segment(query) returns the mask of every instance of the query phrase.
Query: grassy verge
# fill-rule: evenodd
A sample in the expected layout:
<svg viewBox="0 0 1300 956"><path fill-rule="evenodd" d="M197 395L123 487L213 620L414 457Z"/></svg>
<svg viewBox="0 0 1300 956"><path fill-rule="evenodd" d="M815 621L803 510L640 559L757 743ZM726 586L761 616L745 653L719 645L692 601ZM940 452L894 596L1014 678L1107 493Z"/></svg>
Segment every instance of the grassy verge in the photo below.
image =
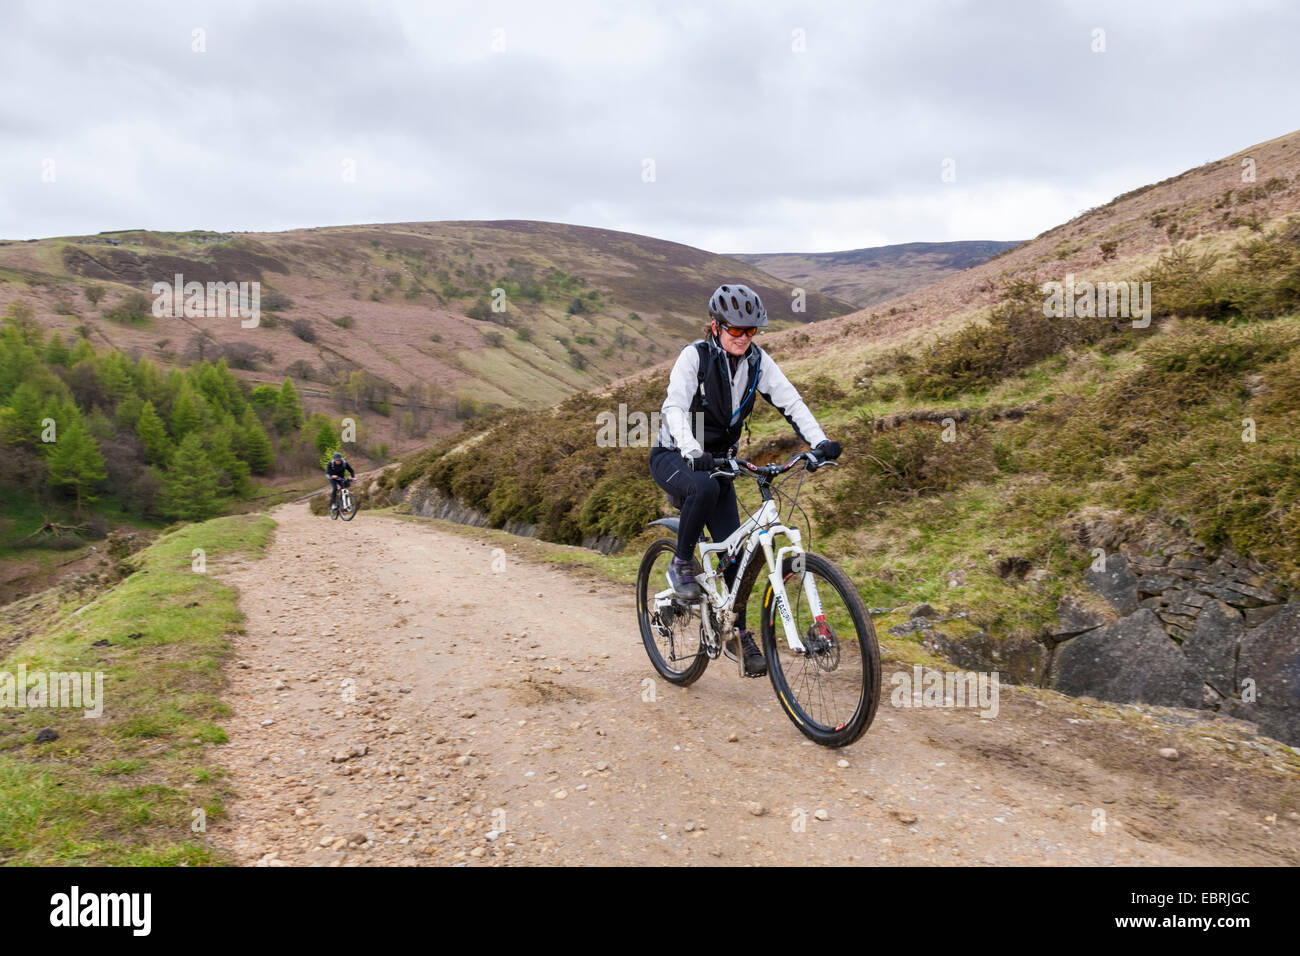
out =
<svg viewBox="0 0 1300 956"><path fill-rule="evenodd" d="M98 672L103 674L103 716L86 719L78 708L0 709L0 863L34 865L192 865L220 863L195 829L197 809L210 821L222 814L226 787L220 768L210 759L210 746L227 739L218 722L228 711L220 699L220 664L229 651L228 635L242 627L234 590L216 580L212 572L231 561L263 552L275 523L263 515L240 515L187 526L163 536L132 559L138 570L91 601L53 589L14 605L15 614L0 627L0 647L19 641L0 664L0 672ZM206 566L203 574L193 568L194 549L202 549ZM37 744L38 732L49 729L59 737Z"/></svg>

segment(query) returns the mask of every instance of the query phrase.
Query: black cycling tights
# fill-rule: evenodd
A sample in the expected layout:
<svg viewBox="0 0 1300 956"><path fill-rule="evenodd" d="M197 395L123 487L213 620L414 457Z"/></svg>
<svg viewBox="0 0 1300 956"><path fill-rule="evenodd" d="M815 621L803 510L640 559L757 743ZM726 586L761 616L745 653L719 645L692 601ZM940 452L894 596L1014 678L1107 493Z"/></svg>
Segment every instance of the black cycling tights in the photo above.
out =
<svg viewBox="0 0 1300 956"><path fill-rule="evenodd" d="M672 495L684 499L676 548L676 556L684 561L693 558L695 547L706 525L715 543L730 536L740 525L733 480L710 478L707 473L694 471L677 450L656 448L651 451L650 467L652 476L657 484ZM724 570L724 578L730 587L738 566L733 565ZM744 613L742 608L737 625L744 629Z"/></svg>

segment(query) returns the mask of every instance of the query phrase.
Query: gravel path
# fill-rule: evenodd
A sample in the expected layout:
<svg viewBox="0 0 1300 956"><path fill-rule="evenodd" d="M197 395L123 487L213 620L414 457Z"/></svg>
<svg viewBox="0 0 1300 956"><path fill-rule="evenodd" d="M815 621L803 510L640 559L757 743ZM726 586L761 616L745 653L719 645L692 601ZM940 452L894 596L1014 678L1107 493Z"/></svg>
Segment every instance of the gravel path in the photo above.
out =
<svg viewBox="0 0 1300 956"><path fill-rule="evenodd" d="M248 632L236 637L227 698L234 711L223 756L238 796L209 836L237 862L250 865L593 864L1294 864L1300 860L1296 764L1279 765L1275 746L1216 724L1212 734L1174 711L1138 711L1003 688L998 717L986 720L970 709L895 707L885 700L871 729L854 746L836 752L807 743L778 708L768 680L743 680L716 662L692 688L680 689L656 680L636 631L633 594L554 568L428 524L362 514L352 523L330 522L297 503L276 509L278 529L264 560L225 575L240 591ZM1179 760L1160 757L1162 747L1178 747Z"/></svg>

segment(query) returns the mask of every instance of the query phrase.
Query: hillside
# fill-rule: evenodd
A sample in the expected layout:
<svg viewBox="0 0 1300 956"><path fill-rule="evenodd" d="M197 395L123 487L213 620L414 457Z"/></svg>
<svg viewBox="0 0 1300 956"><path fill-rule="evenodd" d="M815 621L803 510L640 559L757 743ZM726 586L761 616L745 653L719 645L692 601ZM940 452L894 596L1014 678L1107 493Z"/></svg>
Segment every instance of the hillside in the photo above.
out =
<svg viewBox="0 0 1300 956"><path fill-rule="evenodd" d="M973 240L953 242L916 242L827 253L732 254L732 258L746 262L793 284L815 290L862 307L895 298L938 281L954 272L974 267L1016 246L1019 242Z"/></svg>
<svg viewBox="0 0 1300 956"><path fill-rule="evenodd" d="M1300 666L1300 569L1295 550L1300 518L1300 134L1291 134L1127 194L982 265L878 307L761 339L802 391L827 431L846 445L843 467L818 473L804 497L813 518L814 548L840 560L896 642L1021 682L1109 700L1204 708L1221 716L1245 716L1281 740L1300 742L1300 717L1286 683ZM523 527L565 544L622 538L637 548L645 521L669 509L648 476L644 450L596 447L594 416L621 404L651 412L661 402L665 365L545 412L514 415L464 456L465 442L441 444L406 462L385 493L433 514L452 496L499 526ZM1132 316L1044 318L1044 282L1074 280L1150 283L1151 324L1135 327ZM767 461L797 449L785 422L760 405L743 456ZM926 601L938 609L937 622L907 620L907 608ZM542 453L517 445L543 428L551 438ZM1244 158L1255 160L1257 183L1240 182Z"/></svg>
<svg viewBox="0 0 1300 956"><path fill-rule="evenodd" d="M791 313L789 285L745 264L683 245L626 233L553 223L498 221L392 224L298 230L280 233L160 233L140 230L0 244L0 313L20 298L31 304L41 325L74 340L82 332L98 350L109 347L155 360L164 370L222 356L243 381L279 385L288 374L300 389L306 409L334 415L368 405L370 437L395 449L453 429L459 420L488 407L542 407L668 356L702 328L703 302L722 278L740 279L761 291L779 325L822 320L851 311L851 307L823 294L809 294L805 312ZM260 281L262 323L247 330L235 319L154 318L150 286L180 273L188 281ZM504 289L505 313L490 309L493 288Z"/></svg>

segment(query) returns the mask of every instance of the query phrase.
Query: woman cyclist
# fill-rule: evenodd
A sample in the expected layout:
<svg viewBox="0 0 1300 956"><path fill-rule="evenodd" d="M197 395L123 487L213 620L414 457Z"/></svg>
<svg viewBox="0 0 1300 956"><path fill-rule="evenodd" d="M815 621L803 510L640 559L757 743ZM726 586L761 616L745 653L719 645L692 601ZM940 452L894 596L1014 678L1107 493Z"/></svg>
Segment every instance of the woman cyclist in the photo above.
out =
<svg viewBox="0 0 1300 956"><path fill-rule="evenodd" d="M841 444L828 440L801 397L770 356L752 342L757 329L767 325L767 315L758 294L741 284L721 285L709 299L710 326L707 337L684 347L672 370L661 414L661 427L649 461L652 477L682 509L675 555L667 575L677 597L694 602L703 595L693 570L693 551L706 525L715 542L729 537L740 525L737 502L732 481L708 475L736 444L758 394L781 412L797 433L824 460L839 458ZM750 631L745 629L744 608L740 608L737 623L747 677L761 677L768 667ZM730 587L737 569L733 564L723 572ZM701 426L701 434L693 433L692 422Z"/></svg>

